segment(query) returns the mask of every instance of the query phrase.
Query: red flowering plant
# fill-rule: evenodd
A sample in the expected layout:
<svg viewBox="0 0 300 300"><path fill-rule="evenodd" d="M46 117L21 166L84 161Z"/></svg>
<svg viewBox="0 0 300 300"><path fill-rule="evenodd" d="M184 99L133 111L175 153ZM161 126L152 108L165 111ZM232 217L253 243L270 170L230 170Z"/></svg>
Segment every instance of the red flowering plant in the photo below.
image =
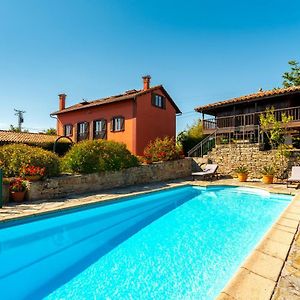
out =
<svg viewBox="0 0 300 300"><path fill-rule="evenodd" d="M20 178L16 178L10 181L10 183L9 188L11 192L22 192L26 191L27 187L27 182L23 180Z"/></svg>
<svg viewBox="0 0 300 300"><path fill-rule="evenodd" d="M174 160L178 159L182 157L182 149L177 146L174 139L169 137L166 137L163 139L158 138L154 141L149 143L149 144L144 150L144 155L146 162L150 160L152 161L150 162L167 161Z"/></svg>
<svg viewBox="0 0 300 300"><path fill-rule="evenodd" d="M26 165L21 168L20 174L22 177L37 176L43 177L45 174L45 168L43 167L38 167L30 165Z"/></svg>

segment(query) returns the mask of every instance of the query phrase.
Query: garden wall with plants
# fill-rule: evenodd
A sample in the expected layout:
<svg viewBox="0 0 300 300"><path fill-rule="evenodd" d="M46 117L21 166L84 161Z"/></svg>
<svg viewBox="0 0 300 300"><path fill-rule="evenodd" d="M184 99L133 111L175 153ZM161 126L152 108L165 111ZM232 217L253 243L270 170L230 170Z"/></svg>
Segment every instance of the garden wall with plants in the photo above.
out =
<svg viewBox="0 0 300 300"><path fill-rule="evenodd" d="M190 157L189 158L172 161L160 162L152 164L115 171L110 171L97 173L77 175L66 175L55 178L50 178L43 181L31 182L29 186L28 197L29 200L50 199L64 197L70 195L94 192L98 192L102 190L118 187L122 187L131 185L148 183L153 182L165 181L173 179L190 177L192 166Z"/></svg>
<svg viewBox="0 0 300 300"><path fill-rule="evenodd" d="M4 189L6 193L5 200L7 200L7 189L12 200L18 202L22 202L26 194L30 200L63 197L67 195L98 191L105 189L116 187L156 181L162 181L182 177L188 177L191 173L191 160L184 160L181 148L176 145L174 139L166 137L149 143L145 150L144 157L136 157L126 148L125 144L104 140L91 140L83 141L72 146L70 150L62 157L40 148L22 144L11 144L0 147L0 168L5 179Z"/></svg>
<svg viewBox="0 0 300 300"><path fill-rule="evenodd" d="M224 175L228 175L235 176L235 169L241 166L245 166L248 170L250 178L261 178L262 176L261 171L264 166L273 166L281 173L279 177L287 177L288 174L281 174L290 170L293 165L299 165L300 161L299 157L300 153L299 151L291 151L286 155L280 155L278 150L261 151L258 144L229 144L227 145L218 145L208 154L206 158L219 165L218 172Z"/></svg>

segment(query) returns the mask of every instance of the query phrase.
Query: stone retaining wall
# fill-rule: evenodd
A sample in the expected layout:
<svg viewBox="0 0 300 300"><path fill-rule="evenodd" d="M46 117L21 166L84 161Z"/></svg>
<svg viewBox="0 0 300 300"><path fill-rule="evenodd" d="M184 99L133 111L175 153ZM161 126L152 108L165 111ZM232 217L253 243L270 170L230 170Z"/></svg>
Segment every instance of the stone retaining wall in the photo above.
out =
<svg viewBox="0 0 300 300"><path fill-rule="evenodd" d="M226 175L235 175L234 169L235 169L239 166L243 165L247 167L249 171L249 178L260 178L261 174L260 172L263 166L276 164L278 166L284 164L283 168L290 169L292 165L299 165L299 152L292 152L291 157L282 161L279 160L276 154L276 150L264 151L260 151L258 144L231 144L227 145L218 145L205 157L209 160L219 165L219 173Z"/></svg>
<svg viewBox="0 0 300 300"><path fill-rule="evenodd" d="M30 183L28 194L28 200L49 199L64 197L69 195L93 192L97 192L106 189L131 185L170 180L172 179L183 178L190 176L192 169L192 160L189 158L179 160L161 163L157 163L150 165L143 165L138 167L112 172L107 172L85 175L65 175L60 177L48 179L44 181Z"/></svg>

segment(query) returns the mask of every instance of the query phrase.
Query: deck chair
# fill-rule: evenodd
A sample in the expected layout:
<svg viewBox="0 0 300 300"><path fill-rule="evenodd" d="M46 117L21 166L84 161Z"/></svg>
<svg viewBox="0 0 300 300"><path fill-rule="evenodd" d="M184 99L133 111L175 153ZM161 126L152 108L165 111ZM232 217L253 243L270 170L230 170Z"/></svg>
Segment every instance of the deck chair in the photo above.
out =
<svg viewBox="0 0 300 300"><path fill-rule="evenodd" d="M193 172L192 175L194 181L196 177L199 177L205 179L213 179L213 178L218 176L217 172L218 166L217 164L207 164L204 170L200 172Z"/></svg>
<svg viewBox="0 0 300 300"><path fill-rule="evenodd" d="M287 179L287 187L289 187L289 183L298 182L300 182L300 166L293 166L292 168L291 177Z"/></svg>

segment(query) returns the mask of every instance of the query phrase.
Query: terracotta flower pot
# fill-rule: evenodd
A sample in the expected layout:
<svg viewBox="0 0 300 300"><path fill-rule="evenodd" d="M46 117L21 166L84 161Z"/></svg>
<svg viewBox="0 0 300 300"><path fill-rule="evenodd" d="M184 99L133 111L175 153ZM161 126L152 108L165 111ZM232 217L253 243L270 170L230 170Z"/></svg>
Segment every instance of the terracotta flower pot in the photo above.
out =
<svg viewBox="0 0 300 300"><path fill-rule="evenodd" d="M13 201L18 202L22 202L24 199L26 191L17 192L13 191L12 190L11 194Z"/></svg>
<svg viewBox="0 0 300 300"><path fill-rule="evenodd" d="M272 175L263 175L262 181L264 182L262 183L268 184L272 184L273 182L274 176Z"/></svg>
<svg viewBox="0 0 300 300"><path fill-rule="evenodd" d="M248 177L248 174L244 173L238 173L237 175L240 182L246 182Z"/></svg>

